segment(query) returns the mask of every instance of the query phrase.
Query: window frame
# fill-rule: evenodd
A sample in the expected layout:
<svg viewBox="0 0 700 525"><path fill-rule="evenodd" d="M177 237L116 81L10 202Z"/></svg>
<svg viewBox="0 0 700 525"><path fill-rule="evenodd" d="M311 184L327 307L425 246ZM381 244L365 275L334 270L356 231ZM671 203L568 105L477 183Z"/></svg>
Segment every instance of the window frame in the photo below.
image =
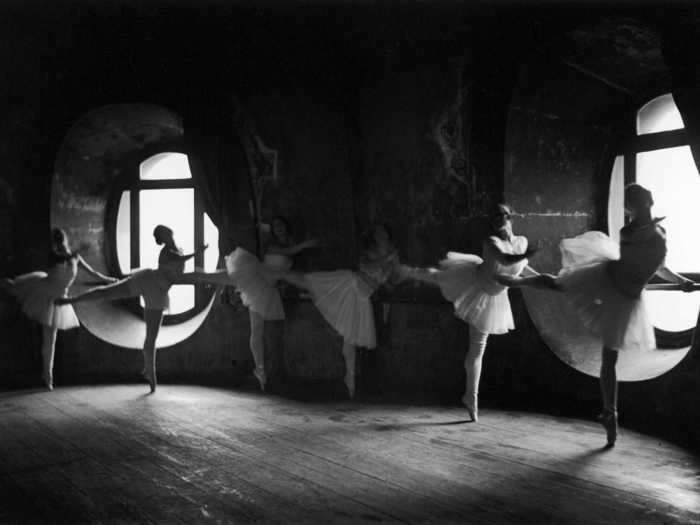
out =
<svg viewBox="0 0 700 525"><path fill-rule="evenodd" d="M637 120L638 112L648 103L658 97L671 93L666 89L653 93L646 93L643 102L636 101L635 109L623 119L623 136L613 157L613 164L616 156L623 156L624 185L636 182L636 158L638 153L653 151L683 146L689 146L690 142L685 128L639 135L637 133ZM654 326L656 337L660 347L667 349L676 349L685 348L691 345L695 327L676 332L664 330ZM683 276L697 281L700 277L700 272L678 272ZM613 167L612 163L608 172L608 180L607 200L609 203L610 195L609 191ZM654 275L649 283L659 283L666 282ZM606 224L610 221L606 214ZM646 293L654 293L652 289Z"/></svg>
<svg viewBox="0 0 700 525"><path fill-rule="evenodd" d="M140 256L139 235L139 190L192 188L194 192L194 247L201 246L204 242L204 216L205 212L201 191L193 176L188 179L140 180L140 166L146 160L156 155L166 153L177 153L189 155L182 141L162 143L142 149L127 158L121 173L116 178L107 203L105 217L105 246L106 264L111 274L123 279L128 276L121 271L118 258L117 239L117 220L122 193L130 190L130 266L138 269ZM188 320L202 312L207 306L215 291L206 285L196 284L194 288L195 306L189 310L176 314L164 314L163 325L176 325ZM143 315L144 309L141 305L139 297L123 299L122 303L128 310L139 316ZM204 267L204 253L200 252L194 256L194 267Z"/></svg>

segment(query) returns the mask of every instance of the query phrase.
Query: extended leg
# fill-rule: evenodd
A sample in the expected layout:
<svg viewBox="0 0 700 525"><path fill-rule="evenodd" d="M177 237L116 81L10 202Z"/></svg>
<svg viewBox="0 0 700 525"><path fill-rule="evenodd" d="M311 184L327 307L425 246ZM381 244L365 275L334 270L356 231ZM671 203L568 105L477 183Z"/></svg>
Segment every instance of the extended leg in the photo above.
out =
<svg viewBox="0 0 700 525"><path fill-rule="evenodd" d="M275 274L278 279L289 283L296 287L304 290L308 290L309 286L304 273L298 272L280 272Z"/></svg>
<svg viewBox="0 0 700 525"><path fill-rule="evenodd" d="M617 402L618 386L616 372L616 365L618 357L617 351L604 347L602 351L602 359L600 375L600 384L603 406L603 412L599 417L601 424L605 427L607 435L607 446L613 446L616 440L617 432Z"/></svg>
<svg viewBox="0 0 700 525"><path fill-rule="evenodd" d="M47 389L53 390L53 371L55 351L55 347L57 336L57 330L55 327L47 326L42 326L42 378Z"/></svg>
<svg viewBox="0 0 700 525"><path fill-rule="evenodd" d="M144 311L144 315L146 326L146 335L143 348L144 368L144 375L148 382L152 393L155 392L157 383L156 368L156 341L163 318L163 310L146 308Z"/></svg>
<svg viewBox="0 0 700 525"><path fill-rule="evenodd" d="M488 334L480 331L470 325L469 330L469 348L464 363L466 374L466 387L462 400L470 414L473 421L478 421L478 393L482 366L482 362L487 342Z"/></svg>
<svg viewBox="0 0 700 525"><path fill-rule="evenodd" d="M249 311L250 323L250 347L255 366L254 373L260 384L261 390L265 392L266 379L266 375L264 363L264 330L265 322L262 316L251 310Z"/></svg>
<svg viewBox="0 0 700 525"><path fill-rule="evenodd" d="M224 269L209 273L196 271L182 274L174 281L174 284L210 284L226 286L235 285L235 279Z"/></svg>
<svg viewBox="0 0 700 525"><path fill-rule="evenodd" d="M56 301L57 304L71 304L89 301L104 301L120 299L134 296L134 295L128 280L123 280L116 283L97 287L80 294L71 297L61 298Z"/></svg>
<svg viewBox="0 0 700 525"><path fill-rule="evenodd" d="M342 351L345 363L346 372L344 379L350 398L353 398L355 394L355 377L356 355L356 346L346 341L344 341Z"/></svg>

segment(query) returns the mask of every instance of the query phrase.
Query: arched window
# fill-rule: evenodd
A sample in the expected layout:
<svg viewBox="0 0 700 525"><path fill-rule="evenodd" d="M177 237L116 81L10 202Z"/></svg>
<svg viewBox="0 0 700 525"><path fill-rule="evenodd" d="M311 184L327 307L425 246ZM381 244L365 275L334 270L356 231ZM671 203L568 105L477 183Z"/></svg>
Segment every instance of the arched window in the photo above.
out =
<svg viewBox="0 0 700 525"><path fill-rule="evenodd" d="M203 209L201 201L191 175L186 154L174 151L163 151L144 158L138 163L138 177L129 176L130 182L113 197L119 201L113 208L116 212L114 238L116 257L121 274L125 275L138 268L157 268L160 247L155 243L152 232L156 224L164 224L173 230L176 243L186 253L192 253L195 247L205 243L210 248L186 262L185 271L192 271L196 266L212 272L216 267L218 258L218 231ZM170 290L170 311L166 313L165 321L172 323L187 317L203 308L208 299L207 294L190 285L173 285Z"/></svg>
<svg viewBox="0 0 700 525"><path fill-rule="evenodd" d="M667 264L671 269L696 280L700 273L700 244L697 240L697 227L700 222L700 178L690 150L682 119L671 94L664 94L648 102L636 112L636 130L630 122L630 139L626 142L620 155L616 157L612 172L608 213L610 235L617 239L619 230L624 224L623 192L625 184L638 182L652 191L654 198L653 216L666 217L661 224L667 231ZM696 322L700 296L676 291L651 291L648 296L650 312L657 331L659 347L679 347L688 345Z"/></svg>

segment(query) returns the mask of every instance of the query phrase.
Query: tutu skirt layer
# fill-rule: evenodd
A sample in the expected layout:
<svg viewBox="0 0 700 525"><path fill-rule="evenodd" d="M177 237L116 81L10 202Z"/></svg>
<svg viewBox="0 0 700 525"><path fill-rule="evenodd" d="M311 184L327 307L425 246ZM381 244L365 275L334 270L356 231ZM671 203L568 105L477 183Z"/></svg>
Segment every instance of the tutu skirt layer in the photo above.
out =
<svg viewBox="0 0 700 525"><path fill-rule="evenodd" d="M63 330L78 327L79 322L72 305L55 305L54 300L61 297L65 297L67 293L67 288L65 280L55 278L44 272L34 272L17 277L13 282L10 289L20 304L23 312L30 318L44 325Z"/></svg>
<svg viewBox="0 0 700 525"><path fill-rule="evenodd" d="M144 269L133 272L128 278L130 292L134 295L139 295L143 297L146 309L168 310L170 305L169 297L168 293L171 285L171 281L162 271L155 269Z"/></svg>
<svg viewBox="0 0 700 525"><path fill-rule="evenodd" d="M281 298L271 271L266 268L255 255L241 248L237 248L225 258L227 270L240 294L243 304L252 311L257 313L266 320L284 320L285 316Z"/></svg>
<svg viewBox="0 0 700 525"><path fill-rule="evenodd" d="M558 280L566 297L572 304L586 327L594 334L602 339L603 345L614 350L650 350L656 347L654 329L646 308L644 291L641 296L633 297L622 293L616 286L609 273L609 263L619 257L619 249L614 241L600 232L588 232L573 239L565 239L561 244L562 260L568 263L560 272Z"/></svg>
<svg viewBox="0 0 700 525"><path fill-rule="evenodd" d="M506 288L483 275L479 268L484 261L476 255L461 255L457 257L452 257L441 262L442 270L436 274L436 280L445 299L453 303L455 315L482 332L490 334L502 334L515 328Z"/></svg>
<svg viewBox="0 0 700 525"><path fill-rule="evenodd" d="M376 348L376 333L373 308L370 298L374 289L356 273L349 270L339 270L330 272L316 272L305 275L314 302L325 319L343 338L347 342L359 347Z"/></svg>

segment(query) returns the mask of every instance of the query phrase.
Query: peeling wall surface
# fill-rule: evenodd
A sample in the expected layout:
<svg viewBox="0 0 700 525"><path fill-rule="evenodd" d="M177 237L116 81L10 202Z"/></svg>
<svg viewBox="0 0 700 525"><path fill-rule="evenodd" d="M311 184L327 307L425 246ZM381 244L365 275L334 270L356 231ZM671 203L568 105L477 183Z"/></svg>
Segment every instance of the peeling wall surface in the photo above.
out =
<svg viewBox="0 0 700 525"><path fill-rule="evenodd" d="M132 127L129 112L117 112L112 130L93 134L88 125L77 150L60 149L75 122L98 108L131 104L140 116L155 106L171 111L175 128L190 118L204 138L209 114L225 125L232 97L239 102L276 169L265 181L258 205L263 224L279 214L290 219L295 239L318 238L323 245L298 255L294 267L306 271L356 267L361 233L374 222L389 225L402 261L415 266L436 265L448 250L480 253L489 207L504 199L515 207L514 228L542 248L530 263L541 271L559 270L558 240L606 225L607 185L613 158L634 109L651 94L670 89L671 80L662 58L663 41L650 22L675 29L677 12L594 10L580 8L544 9L488 6L404 5L388 10L347 4L337 11L303 6L200 6L194 3L174 9L112 3L87 9L58 5L0 7L0 58L5 76L0 85L0 160L5 168L0 176L0 277L44 268L48 260L48 235L60 211L81 210L75 223L62 223L70 232L90 232L73 244L84 244L88 258L104 249L104 202L109 177L92 177L94 194L76 201L60 173L113 174L124 168L124 157L169 127ZM379 290L374 299L379 348L359 355L360 393L398 393L456 404L462 392L468 331L436 289L424 284L406 282ZM570 368L550 351L540 334L531 296L510 291L516 330L489 339L481 392L483 404L589 416L599 407L596 381ZM265 336L270 377L306 385L309 391L342 390L343 363L340 340L308 299L288 287L284 293L287 321L268 324ZM248 313L228 290L193 337L159 353L159 380L239 383L251 372ZM648 428L643 407L653 407L667 434L700 441L700 430L682 421L686 415L700 422L700 414L679 407L700 395L698 360L694 353L659 380L623 385L622 408L630 424ZM100 342L83 328L60 334L56 360L56 384L137 380L141 362L139 354ZM38 385L40 332L4 294L0 301L0 326L7 335L0 353L0 389ZM108 260L88 259L100 269L109 268ZM255 228L247 224L226 225L233 231ZM53 182L57 208L50 209Z"/></svg>

